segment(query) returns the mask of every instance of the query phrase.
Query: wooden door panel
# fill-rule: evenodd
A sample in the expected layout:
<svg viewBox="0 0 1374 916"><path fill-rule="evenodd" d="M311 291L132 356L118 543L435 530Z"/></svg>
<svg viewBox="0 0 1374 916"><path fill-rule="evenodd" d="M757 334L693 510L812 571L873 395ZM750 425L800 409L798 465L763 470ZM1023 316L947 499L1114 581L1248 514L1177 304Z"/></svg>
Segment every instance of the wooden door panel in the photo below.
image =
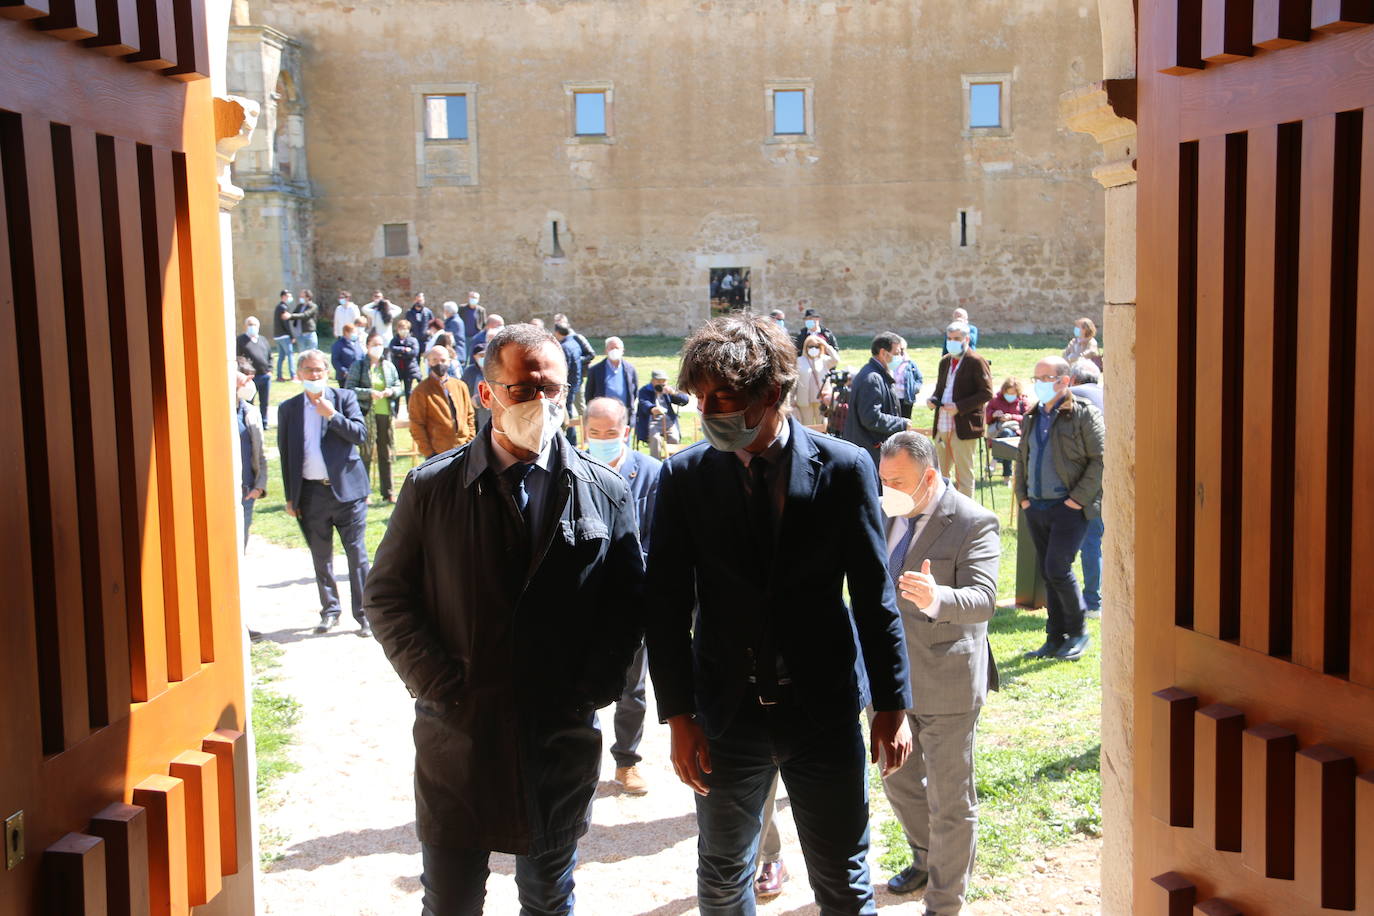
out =
<svg viewBox="0 0 1374 916"><path fill-rule="evenodd" d="M1374 488L1361 461L1374 444L1353 400L1374 386L1374 164L1374 36L1364 4L1166 0L1140 8L1140 160L1138 373L1180 379L1176 402L1143 403L1137 417L1137 658L1137 748L1135 799L1136 911L1268 914L1328 911L1374 912L1374 885L1359 870L1374 846L1360 813L1369 809L1374 751L1374 619L1359 571L1374 544Z"/></svg>
<svg viewBox="0 0 1374 916"><path fill-rule="evenodd" d="M203 6L198 0L71 0L51 6L0 1L0 223L0 391L0 416L11 433L0 442L0 471L17 484L16 497L0 504L9 599L4 606L5 703L0 704L0 816L24 811L28 856L14 870L0 873L0 916L77 912L196 913L202 916L245 916L253 911L251 782L246 750L244 669L238 603L234 452L222 306L213 116ZM158 27L141 29L140 12Z"/></svg>

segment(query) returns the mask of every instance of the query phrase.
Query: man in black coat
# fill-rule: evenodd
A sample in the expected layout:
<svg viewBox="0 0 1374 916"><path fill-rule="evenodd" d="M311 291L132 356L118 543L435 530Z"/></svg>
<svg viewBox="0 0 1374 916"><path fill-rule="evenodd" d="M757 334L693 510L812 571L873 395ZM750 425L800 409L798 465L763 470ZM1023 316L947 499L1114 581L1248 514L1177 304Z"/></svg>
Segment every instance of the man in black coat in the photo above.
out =
<svg viewBox="0 0 1374 916"><path fill-rule="evenodd" d="M363 592L369 569L365 541L369 479L358 448L366 441L366 426L354 391L327 386L327 359L320 350L307 350L298 357L297 371L306 390L282 403L278 410L278 438L287 514L297 519L312 555L321 604L321 621L315 632L323 634L337 625L340 614L340 599L332 568L334 534L337 529L348 563L353 615L360 625L359 636L368 637L372 633L363 613Z"/></svg>
<svg viewBox="0 0 1374 916"><path fill-rule="evenodd" d="M621 475L572 448L559 432L567 390L566 358L552 335L528 325L510 325L490 338L478 394L492 419L475 440L417 467L402 488L368 583L366 607L377 637L415 701L417 830L422 846L425 914L481 913L490 851L513 853L522 912L570 912L577 839L587 830L602 758L594 711L617 700L639 639L643 570L633 506Z"/></svg>
<svg viewBox="0 0 1374 916"><path fill-rule="evenodd" d="M871 344L871 360L853 377L847 413L842 437L863 449L873 461L873 468L877 468L881 444L892 435L911 428L911 421L902 415L891 369L902 359L906 347L900 336L890 331L876 335Z"/></svg>
<svg viewBox="0 0 1374 916"><path fill-rule="evenodd" d="M804 313L802 327L795 336L794 340L797 356L803 352L806 339L811 335L819 336L826 340L832 348L838 350L839 346L836 337L828 328L824 327L820 313L815 308L807 308Z"/></svg>
<svg viewBox="0 0 1374 916"><path fill-rule="evenodd" d="M422 291L415 295L411 306L403 315L410 323L412 336L418 341L421 355L425 352L429 334L429 324L434 318L434 313L425 305L425 295Z"/></svg>
<svg viewBox="0 0 1374 916"><path fill-rule="evenodd" d="M257 405L260 411L262 428L266 429L268 425L269 398L271 379L271 352L267 340L260 332L260 324L256 316L249 316L244 323L245 332L237 337L236 344L236 355L249 361L253 370L253 381L257 394Z"/></svg>
<svg viewBox="0 0 1374 916"><path fill-rule="evenodd" d="M789 794L817 903L826 914L874 914L868 864L867 769L858 712L872 704L872 759L890 773L901 766L912 746L904 710L912 704L904 636L891 580L873 462L849 443L814 433L786 416L787 395L797 379L795 350L784 332L769 318L737 314L714 319L685 343L680 383L700 400L705 442L670 457L660 474L649 561L647 649L661 719L672 727L672 763L681 780L696 790L699 836L698 903L703 914L752 913L754 860L764 800L779 769ZM853 609L844 602L846 580Z"/></svg>

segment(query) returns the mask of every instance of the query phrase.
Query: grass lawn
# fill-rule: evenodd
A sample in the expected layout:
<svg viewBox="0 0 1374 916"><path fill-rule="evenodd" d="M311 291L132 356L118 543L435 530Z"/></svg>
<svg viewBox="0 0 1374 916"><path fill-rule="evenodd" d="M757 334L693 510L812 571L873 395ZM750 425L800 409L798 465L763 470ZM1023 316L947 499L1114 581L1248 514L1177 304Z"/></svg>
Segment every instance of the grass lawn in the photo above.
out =
<svg viewBox="0 0 1374 916"><path fill-rule="evenodd" d="M1002 561L999 582L999 610L989 629L1001 676L1002 690L991 697L981 716L977 745L980 830L978 861L970 893L975 897L998 893L1019 865L1032 861L1043 849L1100 832L1099 717L1101 688L1098 622L1088 621L1094 644L1081 661L1074 663L1023 660L1020 655L1043 641L1044 613L1013 609L1016 547L1010 489L998 480L978 487L981 500L997 511L1002 523ZM1007 374L1027 379L1039 357L1062 350L1065 340L1055 336L982 335L979 352L992 363L994 389ZM285 515L274 430L268 430L270 485L268 496L257 503L253 531L260 536L288 546L305 546L295 521ZM680 338L626 337L626 354L645 384L652 370L661 369L675 380ZM893 873L909 863L909 851L875 778L873 798L875 838L883 866ZM940 340L908 340L928 387L933 386L942 344ZM868 338L844 337L840 339L841 365L855 371L869 359ZM369 552L376 550L392 508L380 502L370 507L367 540ZM300 384L272 382L271 403L277 404L300 391ZM696 440L696 419L689 414L683 421L684 441ZM918 423L928 430L933 416L923 405L916 412ZM395 469L398 485L411 464L403 458ZM409 443L404 430L398 432L398 449ZM260 778L263 740L259 734ZM255 668L261 646L254 646Z"/></svg>
<svg viewBox="0 0 1374 916"><path fill-rule="evenodd" d="M290 758L290 747L294 742L293 729L300 716L300 704L294 699L280 693L273 687L284 650L274 642L264 640L251 644L252 688L252 718L256 756L256 786L260 806L272 806L276 804L272 791L274 785L282 776L299 768ZM278 858L282 837L266 832L259 832L260 864L265 865Z"/></svg>

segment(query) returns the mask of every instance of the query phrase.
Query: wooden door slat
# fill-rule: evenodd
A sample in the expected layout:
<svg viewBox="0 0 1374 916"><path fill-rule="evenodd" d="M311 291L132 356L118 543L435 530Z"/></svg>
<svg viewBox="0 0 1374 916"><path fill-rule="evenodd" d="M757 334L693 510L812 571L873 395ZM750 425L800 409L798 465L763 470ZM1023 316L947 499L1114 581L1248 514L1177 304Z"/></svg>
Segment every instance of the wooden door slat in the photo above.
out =
<svg viewBox="0 0 1374 916"><path fill-rule="evenodd" d="M1224 63L1242 59L1253 55L1253 26L1254 0L1203 0L1201 50L1202 59L1209 63Z"/></svg>
<svg viewBox="0 0 1374 916"><path fill-rule="evenodd" d="M86 40L84 45L110 56L124 56L136 53L139 49L138 13L136 0L96 0L98 30L96 36Z"/></svg>
<svg viewBox="0 0 1374 916"><path fill-rule="evenodd" d="M1242 803L1242 735L1245 729L1245 715L1243 711L1224 704L1211 704L1199 710L1195 716L1196 753L1194 822L1199 837L1217 850L1241 851Z"/></svg>
<svg viewBox="0 0 1374 916"><path fill-rule="evenodd" d="M148 820L144 808L115 802L92 818L89 829L90 834L103 838L106 846L107 906L110 916L150 916L150 899L148 861Z"/></svg>
<svg viewBox="0 0 1374 916"><path fill-rule="evenodd" d="M98 145L102 162L102 212L107 250L106 265L112 338L128 355L125 371L112 375L116 415L116 443L127 510L122 515L129 608L132 696L135 701L148 701L166 690L168 682L167 642L164 610L163 559L156 422L147 370L153 363L150 342L149 304L145 275L140 183L136 144L119 138L103 138ZM134 367L144 367L136 381Z"/></svg>
<svg viewBox="0 0 1374 916"><path fill-rule="evenodd" d="M218 788L217 759L214 755L200 751L185 751L170 763L169 775L182 780L186 795L186 842L188 865L189 901L192 906L204 905L217 896L222 888Z"/></svg>
<svg viewBox="0 0 1374 916"><path fill-rule="evenodd" d="M1292 46L1309 40L1311 36L1311 0L1254 0L1254 26L1252 40L1257 47L1273 50Z"/></svg>
<svg viewBox="0 0 1374 916"><path fill-rule="evenodd" d="M0 17L15 20L30 20L49 15L51 11L49 0L0 0Z"/></svg>
<svg viewBox="0 0 1374 916"><path fill-rule="evenodd" d="M201 0L174 0L174 14L178 63L174 66L163 71L163 75L179 81L188 81L209 78L210 70L205 13L205 3Z"/></svg>
<svg viewBox="0 0 1374 916"><path fill-rule="evenodd" d="M1219 898L1215 898L1195 905L1193 912L1196 916L1242 916L1241 911L1229 902Z"/></svg>
<svg viewBox="0 0 1374 916"><path fill-rule="evenodd" d="M48 316L65 312L65 294L61 281L60 246L51 126L47 120L26 114L23 118L24 159L27 176L34 276L42 279L36 285L34 302L27 307L21 302L20 313L30 312L35 325L41 321L44 346L37 349L38 373L26 379L26 408L42 417L44 440L41 445L47 480L46 506L31 506L31 511L46 515L51 581L43 582L48 570L35 570L46 601L40 603L40 652L46 616L60 683L58 696L44 698L58 704L61 716L61 744L50 734L48 751L60 751L85 737L90 731L82 583L80 525L74 452L71 380L65 322L42 321ZM38 339L21 326L20 340Z"/></svg>
<svg viewBox="0 0 1374 916"><path fill-rule="evenodd" d="M1355 815L1355 759L1342 751L1326 745L1316 745L1299 752L1296 759L1296 789L1295 876L1301 893L1315 905L1333 909L1350 909L1354 907Z"/></svg>
<svg viewBox="0 0 1374 916"><path fill-rule="evenodd" d="M1244 768L1243 785L1243 863L1257 874L1276 879L1293 879L1294 870L1295 766L1298 745L1296 735L1284 728L1266 723L1245 730L1243 741Z"/></svg>
<svg viewBox="0 0 1374 916"><path fill-rule="evenodd" d="M35 772L42 755L43 741L30 533L29 501L23 489L12 498L0 500L0 553L5 559L9 633L0 643L0 670L5 671L5 700L0 706L0 761L0 771L10 775L0 781L0 810L11 812L23 808L25 778ZM13 235L29 265L32 259L27 250L27 214L10 209L7 197L9 182L23 182L9 158L17 154L21 157L18 114L0 113L0 390L21 391L20 339L16 322L18 306L10 257L20 255L12 246L11 220L15 222ZM0 438L0 477L17 484L28 480L24 399L4 398L0 400L0 427L11 432ZM32 270L27 264L21 266L32 282Z"/></svg>
<svg viewBox="0 0 1374 916"><path fill-rule="evenodd" d="M43 864L45 875L44 907L46 912L59 913L63 916L103 916L107 913L105 889L106 877L105 847L102 838L85 834L68 833L45 850Z"/></svg>
<svg viewBox="0 0 1374 916"><path fill-rule="evenodd" d="M164 613L166 627L168 676L170 681L182 681L200 668L199 614L192 493L194 484L189 463L190 439L187 401L175 394L183 390L187 376L184 346L185 330L181 308L181 283L176 248L176 206L171 152L145 147L139 149L141 195L143 200L145 274L150 309L153 362L149 371L157 429L159 506L163 553Z"/></svg>
<svg viewBox="0 0 1374 916"><path fill-rule="evenodd" d="M151 911L158 916L189 916L188 887L188 861L186 845L186 795L182 781L173 777L154 775L142 781L133 790L133 804L146 809L148 822L148 844Z"/></svg>
<svg viewBox="0 0 1374 916"><path fill-rule="evenodd" d="M1195 339L1215 342L1206 349L1194 347L1189 354L1195 379L1194 482L1194 559L1193 628L1216 639L1222 636L1221 612L1223 580L1221 567L1222 531L1223 440L1221 412L1214 408L1224 383L1222 359L1217 358L1229 332L1225 322L1225 253L1227 161L1226 135L1203 138L1198 145L1197 310Z"/></svg>
<svg viewBox="0 0 1374 916"><path fill-rule="evenodd" d="M1276 208L1278 175L1279 129L1275 126L1250 132L1246 218L1246 310L1244 332L1244 386L1247 391L1271 390L1275 380L1275 250L1278 227ZM1251 498L1240 501L1241 520L1240 645L1268 654L1274 650L1271 616L1275 609L1270 593L1274 546L1273 501L1267 498ZM1248 493L1269 495L1273 488L1273 459L1274 425L1266 423L1247 424L1241 471Z"/></svg>
<svg viewBox="0 0 1374 916"><path fill-rule="evenodd" d="M1151 797L1151 813L1158 820L1175 827L1192 827L1194 820L1194 724L1193 717L1198 705L1198 696L1186 691L1171 687L1154 693L1151 712L1153 739L1150 746L1152 784Z"/></svg>
<svg viewBox="0 0 1374 916"><path fill-rule="evenodd" d="M1203 0L1165 0L1159 4L1158 14L1164 28L1174 41L1168 51L1167 62L1161 67L1160 72L1173 75L1185 75L1202 69L1205 65L1201 55L1202 39Z"/></svg>
<svg viewBox="0 0 1374 916"><path fill-rule="evenodd" d="M50 0L51 11L48 16L37 20L33 23L34 27L54 37L65 40L78 41L97 36L99 28L95 0Z"/></svg>
<svg viewBox="0 0 1374 916"><path fill-rule="evenodd" d="M88 639L95 633L103 653L100 719L93 711L92 723L107 724L127 717L131 700L127 590L121 516L124 510L118 455L109 453L109 445L117 440L115 400L111 382L115 371L110 344L113 339L109 313L103 218L101 210L101 177L96 137L93 131L74 129L70 133L81 270L83 316L80 331L88 376L99 383L90 386L85 394L91 451L95 459L90 469L93 503L82 513L98 554L95 564L100 587L97 601L88 601Z"/></svg>
<svg viewBox="0 0 1374 916"><path fill-rule="evenodd" d="M164 70L177 66L176 31L172 0L136 0L139 41L139 49L123 58L138 67L153 70Z"/></svg>
<svg viewBox="0 0 1374 916"><path fill-rule="evenodd" d="M248 817L240 811L240 802L248 803L238 790L240 782L247 779L247 740L243 732L230 729L221 729L206 736L202 744L202 750L215 756L217 763L220 838L221 872L225 876L237 874L239 870L238 853L239 825L248 823Z"/></svg>
<svg viewBox="0 0 1374 916"><path fill-rule="evenodd" d="M1355 329L1354 391L1374 391L1374 106L1364 109L1360 195L1357 263L1359 267L1358 286L1355 296ZM1374 596L1360 576L1361 564L1352 561L1348 566L1350 605L1349 676L1355 682L1374 689ZM1374 515L1374 479L1362 469L1351 475L1351 505L1355 522L1350 528L1350 558L1362 558L1374 555L1374 527L1369 522ZM1374 448L1374 431L1363 424L1354 424L1352 451L1359 461Z"/></svg>
<svg viewBox="0 0 1374 916"><path fill-rule="evenodd" d="M1316 30L1334 32L1348 31L1370 23L1374 23L1374 0L1312 0L1312 28Z"/></svg>
<svg viewBox="0 0 1374 916"><path fill-rule="evenodd" d="M1196 899L1197 891L1195 885L1183 875L1175 872L1170 872L1155 877L1150 881L1153 887L1151 916L1191 916L1193 906Z"/></svg>
<svg viewBox="0 0 1374 916"><path fill-rule="evenodd" d="M1309 359L1298 356L1294 382L1301 392L1300 409L1291 434L1295 437L1294 525L1293 534L1293 661L1313 670L1324 671L1325 639L1327 536L1327 505L1329 489L1325 443L1329 440L1329 397L1326 373L1331 335L1319 327L1330 327L1333 199L1333 171L1335 151L1335 116L1322 116L1303 123L1301 227L1299 275L1300 310L1296 350L1297 354L1320 354Z"/></svg>

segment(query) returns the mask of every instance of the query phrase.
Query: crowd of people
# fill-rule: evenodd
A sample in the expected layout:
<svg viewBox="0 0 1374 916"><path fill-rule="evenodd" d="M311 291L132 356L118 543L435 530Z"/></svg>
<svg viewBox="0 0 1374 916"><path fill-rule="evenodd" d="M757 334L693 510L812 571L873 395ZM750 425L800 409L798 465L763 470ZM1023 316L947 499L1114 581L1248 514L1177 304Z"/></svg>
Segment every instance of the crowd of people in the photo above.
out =
<svg viewBox="0 0 1374 916"><path fill-rule="evenodd" d="M319 314L284 290L273 322L279 358L303 387L276 414L287 513L297 519L314 561L321 607L318 634L337 627L342 610L331 562L336 534L343 544L358 635L376 638L416 702L416 792L424 913L481 913L491 851L514 853L520 904L528 912L571 913L578 838L587 830L602 749L595 711L613 704L615 780L632 796L650 789L638 767L650 676L678 778L695 791L699 836L698 905L703 914L746 914L788 880L773 816L780 779L787 789L815 899L825 913L875 913L868 858L867 762L879 763L885 791L912 851L912 864L887 883L894 893L923 892L927 914L959 913L975 858L977 819L973 743L979 713L998 676L986 630L995 612L1001 541L997 516L973 499L982 443L1015 439L1003 468L1034 540L1049 596L1045 643L1030 656L1071 662L1088 648L1085 614L1099 608L1104 424L1099 353L1091 320L1081 319L1065 351L1042 357L1028 382L1007 376L997 389L966 312L953 314L931 390L898 333L875 334L867 364L845 379L836 338L813 308L793 336L782 313L715 317L685 341L676 385L656 369L644 385L619 336L606 338L599 354L564 314L514 325L484 310L476 291L434 316L419 293L405 312L377 292L362 308L340 293L331 355L310 344ZM272 356L253 317L239 338L238 406L245 527L266 487L263 435ZM424 461L397 491L392 478L395 424L403 415ZM367 556L363 534L373 485L395 508L374 560ZM682 448L679 411L694 401L704 441ZM919 431L911 414L923 394L935 421ZM834 551L817 531L843 532L847 549ZM1080 589L1072 565L1081 549L1085 583ZM865 748L859 717L866 710L871 743Z"/></svg>

